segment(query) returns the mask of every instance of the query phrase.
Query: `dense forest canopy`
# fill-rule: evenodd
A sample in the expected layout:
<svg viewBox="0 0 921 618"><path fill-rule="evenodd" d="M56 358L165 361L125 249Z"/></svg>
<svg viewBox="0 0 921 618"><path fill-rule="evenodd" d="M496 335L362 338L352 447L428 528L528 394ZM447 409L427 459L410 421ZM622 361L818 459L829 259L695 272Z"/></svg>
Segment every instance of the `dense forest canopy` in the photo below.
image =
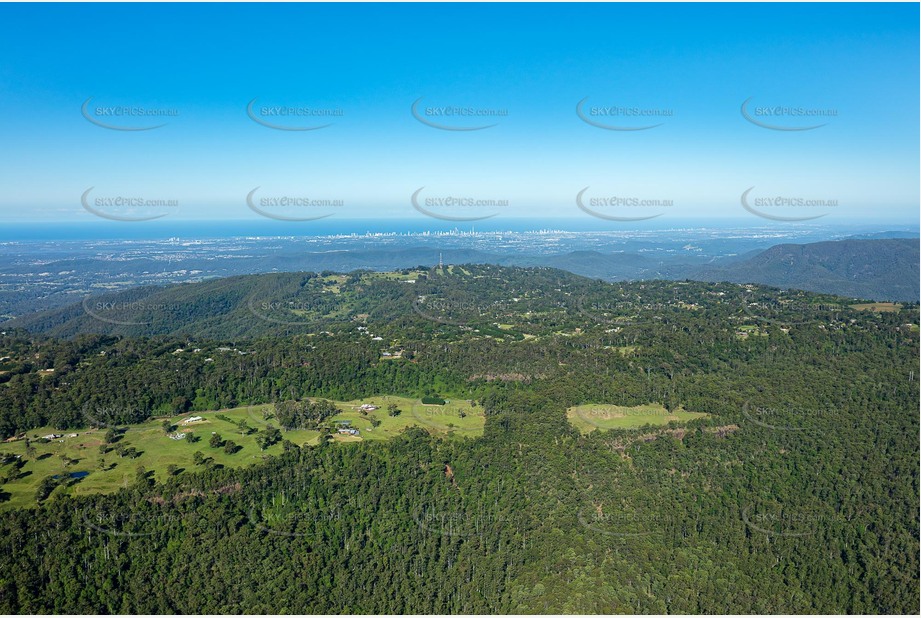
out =
<svg viewBox="0 0 921 618"><path fill-rule="evenodd" d="M474 400L487 416L483 437L441 438L414 426L390 441L298 447L288 441L281 453L240 469L197 467L155 481L146 470L115 494L77 495L52 487L36 508L0 511L0 610L11 613L340 613L640 612L663 613L913 613L918 610L919 533L918 304L868 309L854 300L746 285L685 282L603 283L552 270L471 265L387 273L275 274L140 290L47 314L0 336L0 434L9 439L42 427L121 426L153 417L255 404L275 404L280 441L292 427L321 427L333 412L323 399L346 400L381 393ZM566 409L585 403L679 407L708 415L685 424L579 433L566 419ZM0 470L8 480L23 460L6 457Z"/></svg>

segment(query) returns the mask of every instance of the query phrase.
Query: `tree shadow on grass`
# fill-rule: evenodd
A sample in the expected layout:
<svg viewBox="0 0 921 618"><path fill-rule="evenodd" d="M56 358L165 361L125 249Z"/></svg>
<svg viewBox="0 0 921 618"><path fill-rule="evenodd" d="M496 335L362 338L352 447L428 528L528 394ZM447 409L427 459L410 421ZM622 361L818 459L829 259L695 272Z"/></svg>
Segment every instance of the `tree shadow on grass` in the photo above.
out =
<svg viewBox="0 0 921 618"><path fill-rule="evenodd" d="M81 482L85 477L79 477L75 478L67 478L63 484L67 486L67 487L71 487Z"/></svg>

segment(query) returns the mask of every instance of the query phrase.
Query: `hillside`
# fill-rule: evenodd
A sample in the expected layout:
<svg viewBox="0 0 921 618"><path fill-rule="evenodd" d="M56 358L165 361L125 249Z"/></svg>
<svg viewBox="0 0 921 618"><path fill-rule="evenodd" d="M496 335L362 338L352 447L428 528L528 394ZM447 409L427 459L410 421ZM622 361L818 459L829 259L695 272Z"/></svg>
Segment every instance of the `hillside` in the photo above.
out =
<svg viewBox="0 0 921 618"><path fill-rule="evenodd" d="M29 319L32 330L0 333L0 433L8 441L0 450L0 610L9 613L386 613L720 613L912 613L918 604L918 304L851 306L838 297L731 283L648 281L612 284L553 269L467 265L383 273L255 275L116 294ZM337 421L349 420L361 435L340 435Z"/></svg>
<svg viewBox="0 0 921 618"><path fill-rule="evenodd" d="M346 274L278 273L234 277L163 287L145 287L85 298L82 302L8 321L7 328L19 328L56 337L96 334L136 336L166 335L228 339L282 334L315 333L353 327L362 324L407 330L412 334L426 333L436 325L479 327L484 332L496 331L498 324L533 324L536 316L553 314L553 320L584 327L586 320L604 323L627 319L631 322L638 311L644 313L644 322L663 316L643 308L677 310L684 293L707 288L710 284L660 281L625 283L606 283L548 267L525 268L467 264L443 269L422 267L390 273L359 271ZM712 318L718 315L748 317L745 299L747 288L736 284L722 287L724 299L710 308ZM818 295L815 301L842 305L838 315L853 313L846 299ZM801 303L812 294L793 293L779 296ZM503 333L507 336L521 336L517 327ZM594 302L605 297L613 300Z"/></svg>
<svg viewBox="0 0 921 618"><path fill-rule="evenodd" d="M688 270L688 276L700 280L757 283L786 289L793 288L872 300L917 302L921 293L919 286L919 240L915 238L898 239L846 240L804 244L783 244L775 246L739 263L722 266L711 266Z"/></svg>
<svg viewBox="0 0 921 618"><path fill-rule="evenodd" d="M445 264L487 264L507 266L556 268L586 277L608 281L677 280L736 281L855 296L872 300L917 300L918 251L908 240L894 245L896 252L882 239L840 245L854 249L843 256L838 248L835 265L816 267L808 261L777 257L778 247L749 237L742 241L725 239L683 244L675 239L664 249L642 239L598 241L593 249L552 252L546 247L534 247L528 242L544 242L539 238L512 238L502 247L479 243L491 250L457 247L381 247L356 241L345 244L341 250L305 251L296 239L253 239L244 251L231 251L225 243L158 243L118 245L133 255L129 260L116 260L89 244L80 246L83 258L61 257L61 248L53 244L36 251L18 251L8 267L0 269L0 324L36 312L63 308L84 297L127 291L139 295L138 288L188 283L246 275L283 272L338 273L366 270L384 272L438 264L440 257ZM791 250L799 246L812 254L823 251L817 244L782 246ZM788 265L779 269L775 261Z"/></svg>

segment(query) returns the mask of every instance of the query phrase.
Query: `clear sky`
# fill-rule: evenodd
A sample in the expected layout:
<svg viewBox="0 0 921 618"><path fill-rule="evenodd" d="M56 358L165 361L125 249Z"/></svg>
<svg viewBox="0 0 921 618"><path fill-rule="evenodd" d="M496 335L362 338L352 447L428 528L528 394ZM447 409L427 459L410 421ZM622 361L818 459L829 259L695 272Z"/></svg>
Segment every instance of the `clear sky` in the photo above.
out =
<svg viewBox="0 0 921 618"><path fill-rule="evenodd" d="M919 7L915 4L728 4L258 5L0 5L0 141L0 221L94 221L81 199L97 211L142 217L154 213L182 219L260 219L245 198L265 212L280 216L419 217L410 198L418 190L416 205L443 216L587 217L575 197L584 188L583 206L610 216L658 214L682 219L755 218L740 205L740 195L751 187L749 206L776 215L825 214L824 220L917 223L919 210ZM179 201L177 207L119 209L104 200L120 196ZM838 202L810 210L783 209L754 200L771 197ZM613 206L596 200L608 197L672 201L668 207ZM105 116L115 105L167 110L170 116ZM343 202L326 208L304 203L279 208L270 198L285 196ZM326 117L266 115L275 106L333 111ZM435 115L442 106L481 110L500 115L485 118ZM496 205L437 205L441 196L497 201ZM832 112L823 118L765 111L777 106ZM655 118L603 113L607 107L653 110ZM312 131L277 130L247 116L248 103L253 117L285 128L331 125ZM579 101L584 119L621 128L657 127L631 131L601 129L576 115ZM457 129L494 124L478 131L443 130L431 124ZM100 124L123 128L162 127L144 131L113 130Z"/></svg>

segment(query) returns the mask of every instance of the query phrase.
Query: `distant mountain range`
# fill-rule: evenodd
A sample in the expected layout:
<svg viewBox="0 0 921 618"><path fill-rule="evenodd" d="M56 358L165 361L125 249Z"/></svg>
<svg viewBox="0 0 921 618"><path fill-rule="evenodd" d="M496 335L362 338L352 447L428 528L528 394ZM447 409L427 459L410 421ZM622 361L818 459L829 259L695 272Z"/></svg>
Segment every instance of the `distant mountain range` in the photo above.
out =
<svg viewBox="0 0 921 618"><path fill-rule="evenodd" d="M598 252L578 252L529 260L518 258L499 259L500 263L511 265L550 266L585 276L609 280L662 279L684 279L741 283L754 283L786 289L796 289L878 301L901 301L918 302L921 295L919 280L921 257L918 238L887 238L883 239L833 241L804 244L782 244L748 255L714 260L707 264L687 264L681 257L669 261L628 254L605 254Z"/></svg>
<svg viewBox="0 0 921 618"><path fill-rule="evenodd" d="M441 253L445 263L488 263L506 266L543 266L561 269L587 277L607 280L682 279L752 283L881 301L918 301L921 294L919 283L919 238L885 238L864 240L851 239L803 244L781 244L759 252L729 258L689 261L688 257L653 258L633 253L606 253L599 251L578 251L556 255L501 255L475 250L446 250ZM422 265L434 265L432 249L428 248L408 248L401 250L373 250L314 253L297 257L284 256L263 265L276 270L331 270L343 272L364 268L387 270Z"/></svg>
<svg viewBox="0 0 921 618"><path fill-rule="evenodd" d="M680 254L664 257L631 252L574 251L552 255L494 253L475 249L449 248L439 251L431 247L381 248L318 252L282 250L251 262L201 259L183 266L189 272L196 268L207 277L280 272L350 272L358 270L390 271L412 267L437 265L440 254L445 264L489 264L507 266L556 268L589 278L609 281L662 280L693 280L711 282L751 283L869 300L918 302L921 295L919 276L921 257L918 238L901 238L902 233L883 233L881 238L861 239L857 238L804 244L782 244L729 257ZM36 312L58 308L68 311L75 299L86 297L87 285L50 295L47 284L42 288L24 289L11 313L31 322L27 316ZM143 261L134 268L153 271L156 266ZM93 262L84 266L88 272L108 262ZM136 287L150 284L141 280Z"/></svg>
<svg viewBox="0 0 921 618"><path fill-rule="evenodd" d="M741 283L757 283L787 289L792 288L874 300L909 301L917 302L919 298L919 239L846 240L803 244L783 244L772 247L744 261L726 265L715 264L696 269L689 278L707 281L725 281Z"/></svg>
<svg viewBox="0 0 921 618"><path fill-rule="evenodd" d="M866 234L853 235L847 238L856 240L877 239L909 238L918 239L918 232L894 231L882 231L884 232L864 233Z"/></svg>

